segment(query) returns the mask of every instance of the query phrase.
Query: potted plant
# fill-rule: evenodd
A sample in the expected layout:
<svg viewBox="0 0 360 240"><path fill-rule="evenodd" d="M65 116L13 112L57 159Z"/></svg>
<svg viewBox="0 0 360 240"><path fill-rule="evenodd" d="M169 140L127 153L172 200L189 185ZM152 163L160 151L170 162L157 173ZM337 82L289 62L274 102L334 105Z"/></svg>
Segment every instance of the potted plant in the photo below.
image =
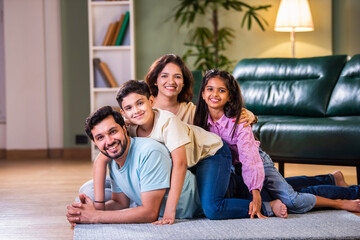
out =
<svg viewBox="0 0 360 240"><path fill-rule="evenodd" d="M233 37L234 39L233 29L229 27L225 27L219 28L219 10L231 11L232 10L240 12L245 11L241 24L241 28L247 25L248 30L251 29L253 21L264 31L264 24L268 25L267 21L257 13L260 11L268 9L272 5L251 6L241 1L235 0L179 0L180 3L175 7L175 13L174 18L175 22L180 22L180 27L187 24L187 27L195 23L195 19L201 16L210 18L208 26L200 26L196 27L189 32L190 36L190 41L185 43L189 48L183 56L184 62L190 57L195 57L194 67L203 71L214 68L218 68L229 71L232 67L233 61L229 60L222 52L226 49L227 45L231 44Z"/></svg>

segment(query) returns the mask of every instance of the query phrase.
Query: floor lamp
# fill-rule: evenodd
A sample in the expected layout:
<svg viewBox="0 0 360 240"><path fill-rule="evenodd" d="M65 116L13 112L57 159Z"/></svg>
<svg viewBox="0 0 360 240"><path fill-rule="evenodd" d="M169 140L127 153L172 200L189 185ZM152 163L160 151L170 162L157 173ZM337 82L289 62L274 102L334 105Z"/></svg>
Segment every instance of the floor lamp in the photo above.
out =
<svg viewBox="0 0 360 240"><path fill-rule="evenodd" d="M313 31L314 27L312 17L308 0L281 0L275 24L275 31L284 32L290 32L290 37L292 48L292 57L295 58L295 32L300 32Z"/></svg>

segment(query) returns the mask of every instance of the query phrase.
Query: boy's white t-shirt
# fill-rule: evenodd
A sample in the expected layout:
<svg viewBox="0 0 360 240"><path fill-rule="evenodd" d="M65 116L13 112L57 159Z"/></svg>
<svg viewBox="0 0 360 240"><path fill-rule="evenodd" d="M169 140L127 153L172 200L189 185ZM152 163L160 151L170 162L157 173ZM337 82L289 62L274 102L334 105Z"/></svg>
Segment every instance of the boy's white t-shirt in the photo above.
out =
<svg viewBox="0 0 360 240"><path fill-rule="evenodd" d="M187 158L188 167L192 167L199 161L204 158L212 156L224 145L220 137L197 126L187 124L183 122L176 116L172 113L168 111L153 108L154 114L154 123L152 131L148 137L164 144L170 152L184 145L185 145ZM131 137L136 137L137 125L132 125L127 128Z"/></svg>

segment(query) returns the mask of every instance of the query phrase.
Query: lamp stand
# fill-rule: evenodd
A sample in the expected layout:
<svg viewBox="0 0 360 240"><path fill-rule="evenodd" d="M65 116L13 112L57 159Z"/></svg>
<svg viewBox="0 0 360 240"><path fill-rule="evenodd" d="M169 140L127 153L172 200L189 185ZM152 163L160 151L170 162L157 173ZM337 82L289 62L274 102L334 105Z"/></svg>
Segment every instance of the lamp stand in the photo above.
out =
<svg viewBox="0 0 360 240"><path fill-rule="evenodd" d="M295 33L294 28L290 33L290 39L292 47L292 58L295 58Z"/></svg>

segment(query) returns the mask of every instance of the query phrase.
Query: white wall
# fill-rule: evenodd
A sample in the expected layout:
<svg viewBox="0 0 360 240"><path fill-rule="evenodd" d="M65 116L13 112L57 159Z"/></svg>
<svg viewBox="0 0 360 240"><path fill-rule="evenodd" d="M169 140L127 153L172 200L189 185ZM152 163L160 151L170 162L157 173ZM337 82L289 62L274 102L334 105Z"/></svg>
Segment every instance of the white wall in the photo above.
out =
<svg viewBox="0 0 360 240"><path fill-rule="evenodd" d="M4 24L3 23L3 2L4 1L0 0L0 123L3 123L5 120L5 86L4 63L4 47L3 28ZM0 146L1 148L1 144Z"/></svg>
<svg viewBox="0 0 360 240"><path fill-rule="evenodd" d="M4 14L4 31L5 65L6 105L5 146L7 150L22 149L39 149L62 148L62 104L60 42L60 33L59 0L3 0Z"/></svg>
<svg viewBox="0 0 360 240"><path fill-rule="evenodd" d="M6 132L5 132L6 130L5 129L6 125L1 123L0 124L0 150L3 149L7 148L6 147Z"/></svg>
<svg viewBox="0 0 360 240"><path fill-rule="evenodd" d="M60 11L60 4L59 0L44 0L45 16L45 36L46 82L47 87L46 91L47 103L47 122L48 148L52 149L59 148L63 148L63 114L62 81L61 36Z"/></svg>
<svg viewBox="0 0 360 240"><path fill-rule="evenodd" d="M5 149L5 123L4 125L5 119L5 112L6 114L5 105L5 87L4 60L4 49L3 28L3 0L0 0L0 149Z"/></svg>

